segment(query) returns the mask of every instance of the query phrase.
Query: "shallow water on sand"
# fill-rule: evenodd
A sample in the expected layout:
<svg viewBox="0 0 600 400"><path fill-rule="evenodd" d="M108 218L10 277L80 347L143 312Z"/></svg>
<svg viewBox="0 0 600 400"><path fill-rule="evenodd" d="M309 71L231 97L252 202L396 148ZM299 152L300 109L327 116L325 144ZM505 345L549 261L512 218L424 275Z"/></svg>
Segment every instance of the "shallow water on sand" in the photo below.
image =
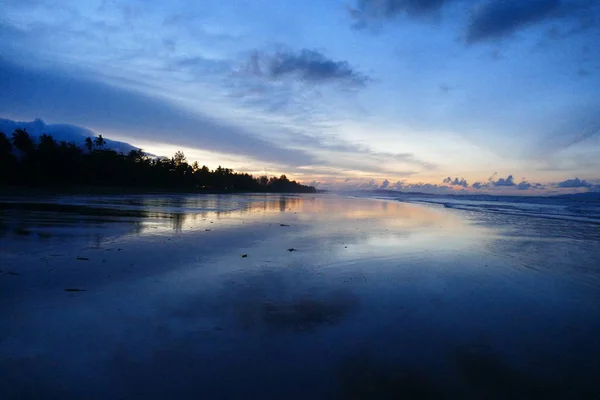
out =
<svg viewBox="0 0 600 400"><path fill-rule="evenodd" d="M0 202L0 399L135 398L442 398L597 398L600 391L600 241L597 225L484 213L396 202L325 195L281 196L277 195L201 196L158 195L5 199Z"/></svg>

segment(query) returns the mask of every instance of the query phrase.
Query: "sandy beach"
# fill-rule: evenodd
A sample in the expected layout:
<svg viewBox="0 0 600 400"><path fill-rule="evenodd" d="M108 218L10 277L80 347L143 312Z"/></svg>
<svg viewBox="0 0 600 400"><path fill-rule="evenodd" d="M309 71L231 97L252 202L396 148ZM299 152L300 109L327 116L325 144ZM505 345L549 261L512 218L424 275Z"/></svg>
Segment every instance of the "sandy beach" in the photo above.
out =
<svg viewBox="0 0 600 400"><path fill-rule="evenodd" d="M600 232L597 224L473 213L436 206L330 195L132 195L124 196L74 196L27 199L4 198L0 204L0 399L149 399L300 398L596 398L600 393Z"/></svg>

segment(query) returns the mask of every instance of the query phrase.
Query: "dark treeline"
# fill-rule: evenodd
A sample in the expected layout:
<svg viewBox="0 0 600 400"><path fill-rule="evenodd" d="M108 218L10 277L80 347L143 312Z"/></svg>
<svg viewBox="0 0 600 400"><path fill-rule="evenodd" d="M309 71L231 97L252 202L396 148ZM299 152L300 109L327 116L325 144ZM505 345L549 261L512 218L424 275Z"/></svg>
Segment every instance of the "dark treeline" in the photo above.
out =
<svg viewBox="0 0 600 400"><path fill-rule="evenodd" d="M213 171L205 166L200 167L196 161L190 165L182 152L178 152L171 158L149 157L140 150L131 150L127 155L105 148L106 143L101 135L95 138L86 138L82 148L73 142L57 141L51 136L45 134L35 141L25 130L17 129L10 138L0 131L0 185L45 187L100 186L196 191L287 192L314 193L316 188L290 181L284 174L280 178L263 176L257 178L247 173L239 173L227 168L219 167Z"/></svg>

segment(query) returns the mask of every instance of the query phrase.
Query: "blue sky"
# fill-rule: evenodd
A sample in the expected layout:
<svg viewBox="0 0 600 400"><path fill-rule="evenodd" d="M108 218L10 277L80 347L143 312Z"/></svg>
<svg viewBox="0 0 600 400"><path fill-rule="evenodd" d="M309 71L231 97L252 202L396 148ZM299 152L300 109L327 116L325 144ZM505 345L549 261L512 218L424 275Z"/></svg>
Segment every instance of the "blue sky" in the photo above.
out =
<svg viewBox="0 0 600 400"><path fill-rule="evenodd" d="M600 57L600 2L588 0L318 0L279 2L270 0L236 1L155 1L121 0L107 1L0 0L0 118L76 125L140 147L154 154L170 155L181 148L189 158L216 168L218 164L252 172L285 173L304 182L318 182L322 187L353 188L379 187L428 190L499 191L516 193L589 189L600 183Z"/></svg>

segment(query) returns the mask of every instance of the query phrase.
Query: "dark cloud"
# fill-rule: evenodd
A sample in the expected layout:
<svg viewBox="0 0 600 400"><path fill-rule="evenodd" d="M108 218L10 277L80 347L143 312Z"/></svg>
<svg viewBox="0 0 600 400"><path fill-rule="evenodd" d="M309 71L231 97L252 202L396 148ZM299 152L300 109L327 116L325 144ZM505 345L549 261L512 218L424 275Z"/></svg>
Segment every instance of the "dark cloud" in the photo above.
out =
<svg viewBox="0 0 600 400"><path fill-rule="evenodd" d="M500 178L496 181L492 181L492 185L499 187L509 187L514 186L516 185L514 181L513 175L508 175L508 177L506 178Z"/></svg>
<svg viewBox="0 0 600 400"><path fill-rule="evenodd" d="M569 21L559 27L551 27L548 32L548 38L563 38L570 35L580 33L599 26L600 22L598 15L600 8L599 3L594 0L462 0L460 6L463 10L470 10L470 14L466 15L466 32L464 33L467 43L476 43L508 36L525 27L544 21L554 20ZM456 0L356 0L353 6L349 8L350 15L355 22L355 27L362 28L372 25L379 21L392 20L404 15L413 18L420 18L437 13L447 4Z"/></svg>
<svg viewBox="0 0 600 400"><path fill-rule="evenodd" d="M472 43L505 36L510 34L522 27L542 20L549 17L558 10L561 4L561 0L489 0L481 4L478 4L474 6L468 26L466 36L467 42Z"/></svg>
<svg viewBox="0 0 600 400"><path fill-rule="evenodd" d="M385 179L387 180L384 180L380 186L380 189L386 189L389 185L390 184L389 180Z"/></svg>
<svg viewBox="0 0 600 400"><path fill-rule="evenodd" d="M519 190L542 189L546 188L544 187L546 186L539 183L537 183L529 182L525 180L523 180L515 186Z"/></svg>
<svg viewBox="0 0 600 400"><path fill-rule="evenodd" d="M369 81L368 77L351 67L347 61L335 61L328 58L321 53L315 50L304 49L298 52L288 50L280 50L272 54L257 51L251 57L249 64L249 68L252 73L260 77L275 80L292 77L308 83L318 84L334 82L335 83L342 83L354 86L363 86Z"/></svg>
<svg viewBox="0 0 600 400"><path fill-rule="evenodd" d="M393 19L400 15L405 14L412 16L421 16L437 12L449 0L357 0L356 4L349 9L351 17L357 22L355 27L363 27L367 24L369 20L388 19Z"/></svg>
<svg viewBox="0 0 600 400"><path fill-rule="evenodd" d="M548 39L555 40L561 40L573 35L584 33L600 26L600 2L593 0L562 0L560 12L556 13L557 17L571 17L570 23L566 24L554 25L548 29L546 35Z"/></svg>
<svg viewBox="0 0 600 400"><path fill-rule="evenodd" d="M156 142L205 149L211 151L243 155L267 162L274 162L290 166L315 164L316 158L305 151L285 148L277 144L255 137L249 132L199 113L188 112L168 102L133 91L117 88L107 84L52 72L32 70L0 60L0 110L9 115L17 115L21 117L35 117L40 116L52 120L65 121L75 124L90 127L109 136L105 131L121 134L125 136ZM27 115L22 114L27 109Z"/></svg>
<svg viewBox="0 0 600 400"><path fill-rule="evenodd" d="M460 178L456 177L453 179L450 177L448 177L444 179L443 182L444 183L451 185L465 187L465 188L469 186L468 182L463 178Z"/></svg>
<svg viewBox="0 0 600 400"><path fill-rule="evenodd" d="M589 189L593 187L593 185L585 180L581 180L578 178L573 178L575 179L570 179L560 182L554 185L558 188L587 188Z"/></svg>
<svg viewBox="0 0 600 400"><path fill-rule="evenodd" d="M482 189L487 187L488 185L485 183L480 182L476 182L471 185L471 186L476 189Z"/></svg>

